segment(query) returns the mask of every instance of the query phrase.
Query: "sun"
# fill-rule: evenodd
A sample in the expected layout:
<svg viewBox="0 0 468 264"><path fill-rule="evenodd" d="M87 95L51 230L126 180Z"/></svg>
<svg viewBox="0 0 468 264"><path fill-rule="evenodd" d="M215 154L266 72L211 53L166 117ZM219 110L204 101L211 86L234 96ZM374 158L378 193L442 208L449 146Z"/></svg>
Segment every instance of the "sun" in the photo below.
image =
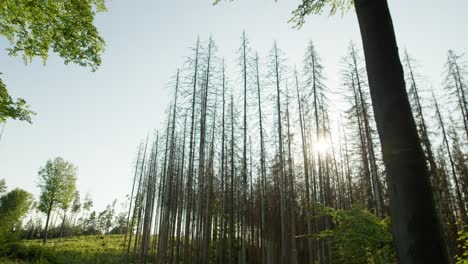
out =
<svg viewBox="0 0 468 264"><path fill-rule="evenodd" d="M327 153L329 149L329 143L323 140L319 140L315 145L315 152L319 153L317 154L322 154L322 155Z"/></svg>

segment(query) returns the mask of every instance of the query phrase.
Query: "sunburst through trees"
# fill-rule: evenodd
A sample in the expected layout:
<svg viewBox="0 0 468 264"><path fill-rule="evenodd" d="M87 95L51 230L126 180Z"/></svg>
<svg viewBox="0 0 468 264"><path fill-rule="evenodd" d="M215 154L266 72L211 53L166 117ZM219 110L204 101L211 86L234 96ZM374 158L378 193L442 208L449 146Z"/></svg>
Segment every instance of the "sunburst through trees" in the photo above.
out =
<svg viewBox="0 0 468 264"><path fill-rule="evenodd" d="M171 85L173 98L168 108L165 127L139 147L130 198L127 223L128 229L123 247L127 260L156 263L333 263L336 247L326 231L336 229L335 209L349 209L357 206L383 220L390 212L385 174L361 51L352 42L343 54L340 77L342 83L337 87L327 87L326 72L313 41L307 43L301 68L291 67L276 41L265 59L252 49L245 33L240 38L237 63L231 69L220 56L213 37L206 41L197 40L186 62L176 73ZM466 109L467 73L459 55L451 51L448 55L444 99L448 103L443 108L432 99L427 85L423 88L408 53L404 58L407 76L408 90L421 141L426 157L439 218L450 256L456 254L455 233L467 224L466 213L468 198L468 167L466 161ZM428 107L436 109L436 115L427 111ZM441 133L436 133L435 126L443 128Z"/></svg>

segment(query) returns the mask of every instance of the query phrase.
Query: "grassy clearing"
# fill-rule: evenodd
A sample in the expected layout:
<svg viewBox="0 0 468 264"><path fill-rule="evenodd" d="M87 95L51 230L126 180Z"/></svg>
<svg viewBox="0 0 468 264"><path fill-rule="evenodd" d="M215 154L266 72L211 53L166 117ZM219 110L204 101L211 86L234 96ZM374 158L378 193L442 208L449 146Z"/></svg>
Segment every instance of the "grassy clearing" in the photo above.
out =
<svg viewBox="0 0 468 264"><path fill-rule="evenodd" d="M96 236L88 236L72 237L60 239L53 239L49 240L47 245L43 246L41 240L33 240L23 241L9 245L4 253L8 258L0 258L0 263L48 263L69 264L88 263L92 264L111 263L123 263L123 255L122 251L123 239L123 235L100 235Z"/></svg>

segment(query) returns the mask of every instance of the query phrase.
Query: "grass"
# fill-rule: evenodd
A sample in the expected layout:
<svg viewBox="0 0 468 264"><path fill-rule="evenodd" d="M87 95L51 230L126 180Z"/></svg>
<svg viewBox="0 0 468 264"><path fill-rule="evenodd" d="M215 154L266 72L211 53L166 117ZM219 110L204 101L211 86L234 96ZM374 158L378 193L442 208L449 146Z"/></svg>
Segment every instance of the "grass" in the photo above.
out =
<svg viewBox="0 0 468 264"><path fill-rule="evenodd" d="M47 245L42 245L42 240L27 240L8 245L5 255L9 258L0 258L0 263L10 264L11 263L46 263L69 264L88 263L93 264L116 263L123 263L124 256L122 252L124 235L99 235L97 236L87 236L71 237L59 239L52 239L48 241Z"/></svg>

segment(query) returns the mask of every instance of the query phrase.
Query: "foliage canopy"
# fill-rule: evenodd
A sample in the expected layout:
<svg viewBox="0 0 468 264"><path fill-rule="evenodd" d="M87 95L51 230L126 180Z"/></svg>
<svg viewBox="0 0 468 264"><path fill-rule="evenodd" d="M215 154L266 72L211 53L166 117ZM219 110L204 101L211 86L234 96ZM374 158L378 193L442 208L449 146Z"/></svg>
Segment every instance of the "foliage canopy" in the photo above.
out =
<svg viewBox="0 0 468 264"><path fill-rule="evenodd" d="M101 63L101 56L105 43L94 23L96 12L106 11L105 0L36 1L24 0L5 0L0 2L0 34L8 39L10 46L7 50L11 56L21 55L26 63L31 61L33 57L40 57L46 62L50 49L64 59L66 64L72 62L84 66L90 66L94 71Z"/></svg>
<svg viewBox="0 0 468 264"><path fill-rule="evenodd" d="M28 108L29 106L24 99L20 98L16 99L16 101L12 99L12 98L8 93L6 86L0 78L0 123L4 122L9 118L22 121L26 121L31 123L31 116L36 114Z"/></svg>
<svg viewBox="0 0 468 264"><path fill-rule="evenodd" d="M329 14L334 16L337 12L346 13L353 5L355 0L303 0L301 4L299 4L297 8L292 12L293 17L288 21L293 23L296 28L300 28L305 22L305 17L312 14L322 14L325 9L329 7Z"/></svg>
<svg viewBox="0 0 468 264"><path fill-rule="evenodd" d="M302 0L302 2L292 13L293 17L288 22L293 23L295 28L300 28L305 22L305 17L312 14L322 14L325 9L329 7L329 14L334 16L337 12L341 12L343 14L350 10L354 3L354 0ZM213 5L218 4L222 0L214 0Z"/></svg>
<svg viewBox="0 0 468 264"><path fill-rule="evenodd" d="M101 55L104 50L105 42L94 23L96 13L106 11L105 0L78 0L62 1L58 0L42 1L20 0L1 0L0 5L0 37L5 37L10 44L6 49L11 57L21 55L25 63L31 62L34 57L42 58L44 65L51 50L64 59L65 64L72 63L91 68L94 72L102 63ZM3 82L0 78L0 123L9 118L31 123L31 117L34 113L29 108L24 99L18 98L15 102L10 96Z"/></svg>

